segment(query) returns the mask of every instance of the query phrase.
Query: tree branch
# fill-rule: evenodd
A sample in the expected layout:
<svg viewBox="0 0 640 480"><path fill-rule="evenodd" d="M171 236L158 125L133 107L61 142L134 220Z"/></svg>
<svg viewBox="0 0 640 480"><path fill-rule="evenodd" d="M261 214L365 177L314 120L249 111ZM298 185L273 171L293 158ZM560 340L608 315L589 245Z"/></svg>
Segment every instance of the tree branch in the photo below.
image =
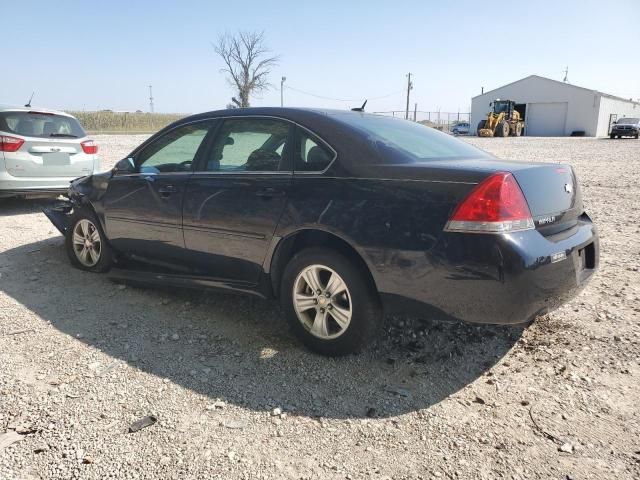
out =
<svg viewBox="0 0 640 480"><path fill-rule="evenodd" d="M265 45L263 32L241 32L234 35L226 34L220 37L217 43L212 45L215 51L222 59L225 65L220 71L227 74L227 80L236 89L240 107L248 107L251 95L268 89L272 85L267 81L272 68L278 64L279 56L266 57L269 52Z"/></svg>

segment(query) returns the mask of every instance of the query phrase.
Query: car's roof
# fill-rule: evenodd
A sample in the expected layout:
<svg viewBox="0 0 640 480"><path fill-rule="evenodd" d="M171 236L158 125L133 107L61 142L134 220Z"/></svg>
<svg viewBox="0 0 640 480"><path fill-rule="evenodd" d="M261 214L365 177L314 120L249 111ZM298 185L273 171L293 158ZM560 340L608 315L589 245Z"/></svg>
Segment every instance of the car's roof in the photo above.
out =
<svg viewBox="0 0 640 480"><path fill-rule="evenodd" d="M380 115L358 111L331 109L314 108L292 107L249 107L242 108L219 110L204 112L186 118L191 119L197 117L260 116L272 116L286 118L293 120L300 119L316 120L325 119L346 119L356 116L373 116L380 117Z"/></svg>
<svg viewBox="0 0 640 480"><path fill-rule="evenodd" d="M15 106L5 105L0 105L0 112L30 112L39 113L37 112L66 116L71 117L73 116L63 111L59 111L46 108L34 107Z"/></svg>

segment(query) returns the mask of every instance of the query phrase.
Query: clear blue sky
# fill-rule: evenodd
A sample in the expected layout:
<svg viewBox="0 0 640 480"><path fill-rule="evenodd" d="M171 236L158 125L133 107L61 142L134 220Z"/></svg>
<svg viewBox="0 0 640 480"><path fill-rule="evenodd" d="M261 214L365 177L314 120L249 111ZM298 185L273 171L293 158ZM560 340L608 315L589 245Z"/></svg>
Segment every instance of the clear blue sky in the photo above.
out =
<svg viewBox="0 0 640 480"><path fill-rule="evenodd" d="M350 99L372 98L396 92L387 98L369 101L367 111L404 109L405 73L414 73L413 99L420 110L467 111L473 95L534 73L561 81L565 65L569 66L569 82L624 97L640 98L640 0L527 2L439 1L249 1L59 1L22 0L2 2L2 68L0 75L0 103L23 104L35 89L34 105L68 109L148 110L148 85L153 84L156 111L189 113L225 107L233 93L220 71L222 65L210 44L225 32L264 30L269 48L282 59L271 75L274 89L253 100L253 105L280 105L280 76L287 76L286 85L327 97ZM324 100L285 90L285 104L295 106L350 107L357 103Z"/></svg>

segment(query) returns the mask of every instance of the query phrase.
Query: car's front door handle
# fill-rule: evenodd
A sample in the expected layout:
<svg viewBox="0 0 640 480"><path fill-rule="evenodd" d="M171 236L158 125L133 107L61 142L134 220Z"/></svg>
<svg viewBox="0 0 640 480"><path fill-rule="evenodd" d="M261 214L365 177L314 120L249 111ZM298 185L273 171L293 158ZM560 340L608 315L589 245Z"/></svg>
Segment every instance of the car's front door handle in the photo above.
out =
<svg viewBox="0 0 640 480"><path fill-rule="evenodd" d="M256 193L256 195L263 198L282 197L286 195L286 194L285 190L276 188L267 187L259 190Z"/></svg>

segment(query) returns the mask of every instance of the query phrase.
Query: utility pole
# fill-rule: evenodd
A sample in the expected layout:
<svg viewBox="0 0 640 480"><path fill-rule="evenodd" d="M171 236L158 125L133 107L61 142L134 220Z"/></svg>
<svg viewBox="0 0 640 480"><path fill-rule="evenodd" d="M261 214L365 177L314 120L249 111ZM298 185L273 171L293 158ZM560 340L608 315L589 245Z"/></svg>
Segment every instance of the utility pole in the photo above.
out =
<svg viewBox="0 0 640 480"><path fill-rule="evenodd" d="M405 119L408 120L409 118L409 109L410 93L411 89L412 91L413 85L411 81L411 73L408 73L407 76L408 80L407 85L407 93L406 104Z"/></svg>
<svg viewBox="0 0 640 480"><path fill-rule="evenodd" d="M417 118L417 103L415 103L414 106L414 110L413 121L416 122Z"/></svg>
<svg viewBox="0 0 640 480"><path fill-rule="evenodd" d="M283 107L283 87L285 80L286 82L286 78L287 77L283 76L281 78L281 89L280 87L281 93L281 107Z"/></svg>
<svg viewBox="0 0 640 480"><path fill-rule="evenodd" d="M152 85L150 85L148 86L149 90L149 101L150 113L154 113L154 107L152 91Z"/></svg>
<svg viewBox="0 0 640 480"><path fill-rule="evenodd" d="M564 76L563 82L565 83L568 83L568 67L567 65L564 71L563 70Z"/></svg>
<svg viewBox="0 0 640 480"><path fill-rule="evenodd" d="M484 94L484 88L482 85L481 90L481 94Z"/></svg>

